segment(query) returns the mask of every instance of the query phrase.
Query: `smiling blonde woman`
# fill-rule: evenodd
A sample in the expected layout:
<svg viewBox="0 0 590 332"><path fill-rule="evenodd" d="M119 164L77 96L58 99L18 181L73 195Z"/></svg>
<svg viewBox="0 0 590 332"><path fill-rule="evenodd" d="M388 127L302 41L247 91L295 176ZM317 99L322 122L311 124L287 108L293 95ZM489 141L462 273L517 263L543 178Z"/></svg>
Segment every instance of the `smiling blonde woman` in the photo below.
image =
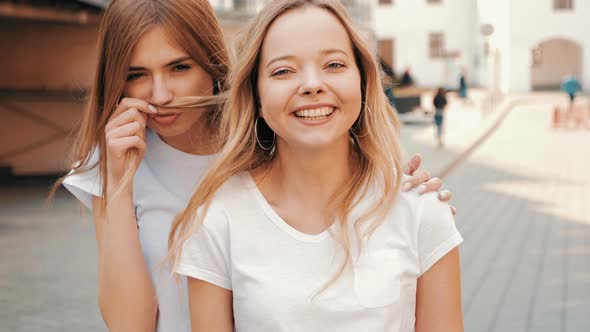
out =
<svg viewBox="0 0 590 332"><path fill-rule="evenodd" d="M307 331L454 331L462 331L459 255L457 247L462 241L448 206L438 201L434 194L420 195L399 190L402 179L399 122L383 91L376 59L352 24L342 4L336 0L277 0L267 5L252 22L238 45L239 57L229 80L232 87L229 100L222 116L220 133L225 143L184 212L174 221L170 239L170 259L175 262L174 272L187 277L192 331Z"/></svg>

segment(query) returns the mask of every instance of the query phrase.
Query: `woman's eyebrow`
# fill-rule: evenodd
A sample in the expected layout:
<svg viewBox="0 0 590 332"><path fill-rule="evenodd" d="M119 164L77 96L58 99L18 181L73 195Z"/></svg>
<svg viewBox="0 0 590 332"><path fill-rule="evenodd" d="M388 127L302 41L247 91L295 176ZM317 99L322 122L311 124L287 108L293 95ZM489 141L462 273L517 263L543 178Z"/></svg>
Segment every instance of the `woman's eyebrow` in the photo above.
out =
<svg viewBox="0 0 590 332"><path fill-rule="evenodd" d="M283 55L274 58L269 61L266 66L268 68L272 63L283 60L286 60L291 59L296 57L292 55Z"/></svg>
<svg viewBox="0 0 590 332"><path fill-rule="evenodd" d="M171 61L165 65L166 67L179 64L183 62L184 61L192 59L190 56L184 56ZM146 68L142 67L129 66L128 71L139 71L146 70Z"/></svg>
<svg viewBox="0 0 590 332"><path fill-rule="evenodd" d="M328 49L323 49L319 52L325 55L328 54L336 53L340 53L344 55L348 56L348 53L341 49L335 48L332 48Z"/></svg>
<svg viewBox="0 0 590 332"><path fill-rule="evenodd" d="M320 54L325 55L335 53L339 53L348 56L350 55L342 49L335 48L331 48L329 49L324 49L320 50ZM281 55L270 60L265 67L269 67L272 63L283 60L288 60L296 57L292 55Z"/></svg>

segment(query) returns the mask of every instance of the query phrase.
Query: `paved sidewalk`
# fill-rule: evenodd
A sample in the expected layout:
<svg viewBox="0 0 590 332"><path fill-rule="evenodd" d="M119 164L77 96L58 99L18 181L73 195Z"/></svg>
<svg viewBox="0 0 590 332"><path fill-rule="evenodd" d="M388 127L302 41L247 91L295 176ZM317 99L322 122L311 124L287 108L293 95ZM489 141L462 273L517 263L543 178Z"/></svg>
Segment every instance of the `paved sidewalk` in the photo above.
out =
<svg viewBox="0 0 590 332"><path fill-rule="evenodd" d="M454 167L453 163L460 163L465 153L470 149L475 149L488 135L493 134L496 126L501 126L503 120L515 106L531 104L542 105L548 107L555 105L564 105L568 98L562 93L558 92L519 94L492 97L486 90L472 89L469 94L469 101L463 101L453 94L448 95L449 104L445 113L444 130L444 147L438 148L436 143L435 134L436 129L432 121L415 124L403 124L401 131L401 138L408 157L415 153L421 153L424 160L423 167L436 176L446 175ZM426 109L431 108L431 102L432 96L426 95L422 97L422 107ZM545 114L545 119L549 124L552 119L552 114ZM579 98L588 102L588 97Z"/></svg>
<svg viewBox="0 0 590 332"><path fill-rule="evenodd" d="M80 212L80 206L72 196L63 192L59 194L53 205L46 208L43 206L48 190L38 187L0 188L0 332L55 332L106 331L99 312L97 301L97 251L92 220L89 214L83 221Z"/></svg>
<svg viewBox="0 0 590 332"><path fill-rule="evenodd" d="M507 115L496 130L446 176L444 186L453 190L453 205L458 207L457 224L465 239L461 247L464 308L466 331L514 331L567 332L590 331L590 195L590 131L550 129L552 103L564 101L559 94L528 95L507 97L500 106L513 102L514 107L506 114L501 107L484 117L478 109L482 101L475 90L473 108L451 102L447 120L447 146L443 149L435 148L433 127L403 126L402 141L408 152L421 152L425 160L424 168L438 174L495 124L502 114ZM97 273L96 269L97 253L91 217L80 221L79 204L68 194L61 192L52 207L44 210L45 188L22 188L0 189L0 332L63 331L106 331L99 314L96 297Z"/></svg>
<svg viewBox="0 0 590 332"><path fill-rule="evenodd" d="M454 195L453 204L458 207L457 224L465 239L461 246L463 289L463 303L466 331L538 331L543 332L590 331L590 203L590 156L589 152L590 131L551 129L552 107L556 95L530 95L512 109L497 130L446 176L445 186L452 189ZM434 147L434 132L432 128L405 127L404 142L410 153L419 150L426 160L425 169L437 171L446 167L448 161L458 156L474 139L454 134L448 136L448 147L442 150ZM451 117L470 110L452 110L449 114L449 127L461 131L460 126L477 126L477 122L467 123L468 118L458 117L454 123Z"/></svg>

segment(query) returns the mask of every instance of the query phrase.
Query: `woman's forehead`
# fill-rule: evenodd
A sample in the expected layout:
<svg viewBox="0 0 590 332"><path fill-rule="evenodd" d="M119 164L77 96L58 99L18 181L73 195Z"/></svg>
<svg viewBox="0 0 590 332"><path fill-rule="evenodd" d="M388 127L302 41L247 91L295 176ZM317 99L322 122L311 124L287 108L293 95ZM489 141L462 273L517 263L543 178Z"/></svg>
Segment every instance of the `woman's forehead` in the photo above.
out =
<svg viewBox="0 0 590 332"><path fill-rule="evenodd" d="M177 59L190 56L185 50L177 44L175 40L170 37L162 27L155 26L144 33L137 42L133 49L130 60L131 65L144 65L142 66L164 64Z"/></svg>
<svg viewBox="0 0 590 332"><path fill-rule="evenodd" d="M326 9L310 6L301 8L290 10L277 18L271 25L268 30L263 43L262 52L263 61L271 61L271 58L299 54L324 52L327 50L342 50L350 56L352 55L352 44L350 38L346 29L337 17L332 13Z"/></svg>

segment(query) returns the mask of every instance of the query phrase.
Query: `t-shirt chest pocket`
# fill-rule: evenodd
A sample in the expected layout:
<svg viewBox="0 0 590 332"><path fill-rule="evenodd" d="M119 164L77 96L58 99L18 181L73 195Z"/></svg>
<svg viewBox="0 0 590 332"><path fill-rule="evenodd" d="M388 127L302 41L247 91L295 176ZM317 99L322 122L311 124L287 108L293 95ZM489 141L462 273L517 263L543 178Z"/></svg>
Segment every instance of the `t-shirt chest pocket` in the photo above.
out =
<svg viewBox="0 0 590 332"><path fill-rule="evenodd" d="M398 253L393 250L382 249L372 252L363 252L360 257L354 264L354 278L355 292L361 306L368 308L375 308L387 306L400 302L400 297L401 277L402 271Z"/></svg>

